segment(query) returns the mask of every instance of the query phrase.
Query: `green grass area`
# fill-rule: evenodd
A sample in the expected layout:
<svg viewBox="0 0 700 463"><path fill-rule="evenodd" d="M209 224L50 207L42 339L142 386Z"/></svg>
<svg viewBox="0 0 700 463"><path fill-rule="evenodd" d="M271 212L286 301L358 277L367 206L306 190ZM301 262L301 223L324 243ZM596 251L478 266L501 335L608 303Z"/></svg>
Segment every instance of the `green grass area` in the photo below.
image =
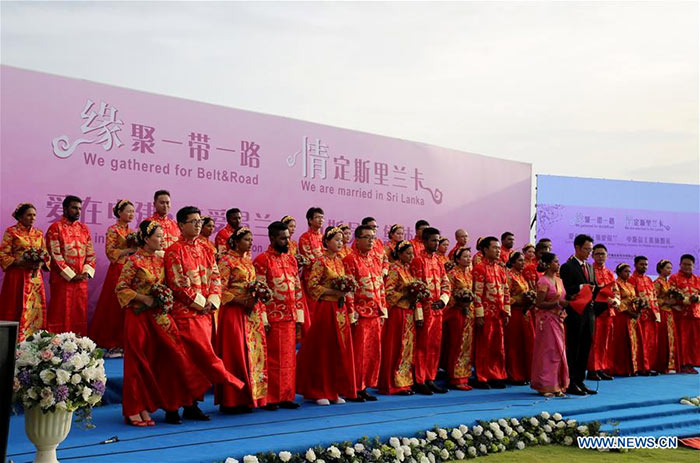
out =
<svg viewBox="0 0 700 463"><path fill-rule="evenodd" d="M458 461L462 463L477 462L482 460L486 463L542 463L552 461L571 463L629 463L643 461L648 461L656 463L698 463L700 459L700 450L681 448L670 450L631 450L625 453L615 452L601 452L593 450L584 450L574 447L568 447L555 445L526 448L520 451L511 451L479 457L475 459Z"/></svg>

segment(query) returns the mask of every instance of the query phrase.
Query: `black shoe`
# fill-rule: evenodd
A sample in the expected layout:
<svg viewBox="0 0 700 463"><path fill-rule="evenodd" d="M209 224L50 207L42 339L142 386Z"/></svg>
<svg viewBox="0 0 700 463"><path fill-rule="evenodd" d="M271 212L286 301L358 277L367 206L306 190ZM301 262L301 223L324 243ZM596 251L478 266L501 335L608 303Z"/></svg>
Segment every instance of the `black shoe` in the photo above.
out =
<svg viewBox="0 0 700 463"><path fill-rule="evenodd" d="M638 373L639 376L649 376L651 375L649 371L643 371Z"/></svg>
<svg viewBox="0 0 700 463"><path fill-rule="evenodd" d="M597 371L590 371L587 375L587 379L593 381L598 381L602 380L602 378Z"/></svg>
<svg viewBox="0 0 700 463"><path fill-rule="evenodd" d="M376 396L369 394L366 389L364 390L359 392L358 395L359 395L365 399L367 401L376 401L378 400Z"/></svg>
<svg viewBox="0 0 700 463"><path fill-rule="evenodd" d="M300 404L290 401L283 401L278 404L279 408L284 409L296 409L300 407Z"/></svg>
<svg viewBox="0 0 700 463"><path fill-rule="evenodd" d="M501 380L492 380L488 382L488 383L492 389L505 389L506 387L505 382Z"/></svg>
<svg viewBox="0 0 700 463"><path fill-rule="evenodd" d="M210 417L208 415L204 414L202 410L196 404L190 405L192 406L183 407L183 416L182 414L183 419L186 419L200 421L210 421Z"/></svg>
<svg viewBox="0 0 700 463"><path fill-rule="evenodd" d="M602 380L609 381L614 379L612 376L600 370L599 375Z"/></svg>
<svg viewBox="0 0 700 463"><path fill-rule="evenodd" d="M491 387L487 382L477 381L473 383L473 387L477 389L491 389Z"/></svg>
<svg viewBox="0 0 700 463"><path fill-rule="evenodd" d="M406 396L416 395L414 391L409 389L410 390L402 390L396 393L395 395Z"/></svg>
<svg viewBox="0 0 700 463"><path fill-rule="evenodd" d="M650 376L658 376L659 374L660 373L654 370L651 370L648 372Z"/></svg>
<svg viewBox="0 0 700 463"><path fill-rule="evenodd" d="M165 422L169 424L173 424L177 425L182 424L182 420L180 417L178 409L173 411L166 411L165 416Z"/></svg>
<svg viewBox="0 0 700 463"><path fill-rule="evenodd" d="M427 385L423 384L413 384L415 385L411 386L412 390L419 394L426 395L433 395L433 392Z"/></svg>
<svg viewBox="0 0 700 463"><path fill-rule="evenodd" d="M267 411L275 411L279 409L279 405L275 403L269 403L262 407L261 408Z"/></svg>
<svg viewBox="0 0 700 463"><path fill-rule="evenodd" d="M355 402L365 402L365 398L361 395L361 391L358 391L357 397L353 398L344 397L346 401Z"/></svg>
<svg viewBox="0 0 700 463"><path fill-rule="evenodd" d="M229 407L221 405L219 408L220 412L220 413L225 414L233 415L234 414L239 414L252 413L252 408L245 406L239 406Z"/></svg>
<svg viewBox="0 0 700 463"><path fill-rule="evenodd" d="M434 383L435 382L430 380L425 382L425 384L432 392L436 393L443 394L448 392L448 390L439 386L438 386Z"/></svg>
<svg viewBox="0 0 700 463"><path fill-rule="evenodd" d="M589 395L593 395L597 394L597 390L593 390L585 386L585 385L582 381L578 386L579 388L587 394Z"/></svg>
<svg viewBox="0 0 700 463"><path fill-rule="evenodd" d="M587 393L578 386L577 385L572 383L566 391L566 393L572 395L585 396L586 394Z"/></svg>

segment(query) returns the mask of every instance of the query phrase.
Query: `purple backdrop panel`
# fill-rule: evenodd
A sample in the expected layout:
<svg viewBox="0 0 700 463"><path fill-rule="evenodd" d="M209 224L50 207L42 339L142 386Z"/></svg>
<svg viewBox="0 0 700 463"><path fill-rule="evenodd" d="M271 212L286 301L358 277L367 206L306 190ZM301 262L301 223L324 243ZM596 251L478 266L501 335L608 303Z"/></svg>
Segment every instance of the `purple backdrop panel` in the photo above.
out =
<svg viewBox="0 0 700 463"><path fill-rule="evenodd" d="M254 231L255 254L267 248L266 226L288 213L298 218L297 237L306 229L304 213L313 204L325 208L327 224L348 223L355 227L364 215L373 215L379 220L382 239L392 223L406 224L410 239L414 221L423 217L452 237L455 228L465 227L473 237L510 230L523 242L527 241L530 211L531 165L486 157L407 141L98 84L2 66L0 226L4 229L15 222L10 215L19 202L32 202L38 207L38 227L44 230L61 215L61 199L68 193L84 198L82 220L90 227L99 258L96 278L89 285L91 308L98 296L107 263L104 253L104 232L115 220L110 210L116 201L126 197L136 204L136 223L153 213L152 196L156 189L166 188L172 192L173 213L182 206L195 205L216 219L217 229L225 225L225 210L235 206L243 210L243 221Z"/></svg>

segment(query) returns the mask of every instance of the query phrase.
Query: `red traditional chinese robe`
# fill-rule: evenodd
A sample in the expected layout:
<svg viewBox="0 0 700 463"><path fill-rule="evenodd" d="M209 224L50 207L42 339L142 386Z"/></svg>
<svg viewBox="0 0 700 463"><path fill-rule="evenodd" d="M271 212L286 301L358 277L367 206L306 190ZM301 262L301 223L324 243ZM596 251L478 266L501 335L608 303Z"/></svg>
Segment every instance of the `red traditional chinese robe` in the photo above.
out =
<svg viewBox="0 0 700 463"><path fill-rule="evenodd" d="M250 258L236 251L230 251L220 256L219 267L222 284L222 305L218 315L218 325L216 341L216 353L222 359L227 370L243 380L245 384L241 390L227 385L216 385L215 390L215 403L227 407L246 406L251 408L264 406L266 402L268 383L266 355L265 308L264 304L257 304L249 314L246 308L233 302L233 298L245 298L249 296L247 285L256 279L255 269Z"/></svg>
<svg viewBox="0 0 700 463"><path fill-rule="evenodd" d="M152 216L144 220L155 221L160 225L163 231L164 236L163 249L166 249L179 240L181 233L176 221L167 216L160 215L159 213L156 213Z"/></svg>
<svg viewBox="0 0 700 463"><path fill-rule="evenodd" d="M182 237L165 251L165 268L167 285L172 289L175 301L172 314L180 333L181 340L190 359L196 364L201 375L214 384L229 384L239 387L244 384L227 370L222 360L215 354L212 344L212 317L210 311L220 308L221 286L219 271L213 253L202 245L196 238L189 241ZM205 311L206 305L210 305L211 310Z"/></svg>
<svg viewBox="0 0 700 463"><path fill-rule="evenodd" d="M501 264L484 259L481 264L473 270L473 275L476 317L483 317L485 326L476 328L475 357L475 368L478 381L503 380L508 376L505 369L504 318L510 316L510 292L505 269Z"/></svg>
<svg viewBox="0 0 700 463"><path fill-rule="evenodd" d="M700 277L694 274L689 275L679 272L670 277L669 281L671 288L677 289L685 295L684 299L681 303L677 305L679 311L674 311L674 315L679 339L679 345L680 349L679 356L681 366L700 366L700 303L691 301L691 296L700 294Z"/></svg>
<svg viewBox="0 0 700 463"><path fill-rule="evenodd" d="M461 248L467 246L461 246L457 243L448 253L447 255L449 260L452 260L455 253Z"/></svg>
<svg viewBox="0 0 700 463"><path fill-rule="evenodd" d="M446 306L450 299L451 292L450 283L445 270L436 253L428 253L424 251L417 255L411 263L411 272L416 278L425 282L431 294L428 300L423 301L423 308L424 326L417 331L414 369L415 381L419 384L434 380L436 375L439 363L442 338L442 320L443 316L442 309L433 309L432 304L441 300Z"/></svg>
<svg viewBox="0 0 700 463"><path fill-rule="evenodd" d="M211 242L208 238L202 235L200 235L196 238L204 245L211 250L214 254L216 256L219 252L215 244Z"/></svg>
<svg viewBox="0 0 700 463"><path fill-rule="evenodd" d="M228 224L226 226L219 230L215 237L215 241L214 243L218 253L223 254L229 250L228 244L228 240L235 230L230 226L232 225Z"/></svg>
<svg viewBox="0 0 700 463"><path fill-rule="evenodd" d="M423 241L419 238L421 237L416 237L410 241L413 247L414 251L414 255L417 256L421 253L425 251L425 247Z"/></svg>
<svg viewBox="0 0 700 463"><path fill-rule="evenodd" d="M105 241L105 252L110 263L89 329L89 337L101 347L109 349L123 347L124 323L124 312L115 293L115 288L123 267L128 257L120 253L128 248L126 237L134 231L127 225L116 223L107 229Z"/></svg>
<svg viewBox="0 0 700 463"><path fill-rule="evenodd" d="M667 278L660 276L654 281L654 285L661 318L661 322L659 329L657 365L654 369L663 373L668 373L672 371L678 371L681 365L678 364L678 337L673 315L672 301L668 297L668 292L670 288L670 284Z"/></svg>
<svg viewBox="0 0 700 463"><path fill-rule="evenodd" d="M445 363L451 385L467 384L468 380L472 373L474 336L474 318L473 301L465 306L455 300L455 294L464 289L472 291L473 287L471 268L464 268L457 266L447 273L451 288L451 297L443 317L443 339L442 346Z"/></svg>
<svg viewBox="0 0 700 463"><path fill-rule="evenodd" d="M293 255L286 253L282 254L270 247L253 261L257 278L267 284L271 289L273 296L270 302L266 304L266 313L270 328L266 338L267 346L268 384L267 403L274 403L294 401L296 388L295 384L296 368L296 323L303 323L306 310L306 304L299 276L297 262Z"/></svg>
<svg viewBox="0 0 700 463"><path fill-rule="evenodd" d="M293 255L291 256L296 256L298 252L298 243L295 241L291 239L290 238L288 242L289 250L289 254Z"/></svg>
<svg viewBox="0 0 700 463"><path fill-rule="evenodd" d="M643 356L642 365L643 371L650 371L656 366L657 360L657 355L658 330L660 319L659 310L653 283L650 277L640 274L635 271L627 281L635 287L637 297L645 297L649 302L649 308L643 309L639 320L642 332Z"/></svg>
<svg viewBox="0 0 700 463"><path fill-rule="evenodd" d="M613 318L615 315L615 310L613 306L608 303L608 309L604 312L596 317L595 322L593 342L590 350L587 368L590 371L595 371L608 370L612 367L613 361L612 339L614 330L613 325ZM619 301L619 292L613 272L608 269L603 265L594 264L595 279L598 285L602 287L607 287L611 290L613 295L612 299Z"/></svg>
<svg viewBox="0 0 700 463"><path fill-rule="evenodd" d="M28 229L18 223L5 231L0 248L0 266L5 273L0 298L0 320L19 321L19 328L18 341L20 342L27 336L45 327L46 323L46 301L44 285L41 270L36 271L15 265L20 260L25 252L31 249L46 250L43 233L39 229L32 227ZM48 269L50 258L47 254L43 269Z"/></svg>
<svg viewBox="0 0 700 463"><path fill-rule="evenodd" d="M92 278L95 271L96 258L89 230L87 226L77 221L72 223L63 217L50 225L46 237L51 260L50 286L51 296L48 309L48 331L55 333L68 332L73 332L79 335L87 335L87 280L77 281L71 281L74 276L86 273Z"/></svg>
<svg viewBox="0 0 700 463"><path fill-rule="evenodd" d="M381 333L382 327L379 317L386 318L388 315L383 277L383 265L376 252L369 251L366 255L354 250L343 259L346 274L354 277L358 285L357 290L346 298L348 309L358 317L357 323L352 326L353 348L357 390L363 390L369 387L376 387L379 375L381 352Z"/></svg>
<svg viewBox="0 0 700 463"><path fill-rule="evenodd" d="M124 376L122 396L122 408L124 416L136 415L145 410L152 412L160 408L172 411L182 406L190 405L210 387L210 383L199 373L198 367L187 355L175 322L170 314L163 314L159 308L148 308L143 304L135 300L136 294L149 295L154 284L164 284L165 276L163 258L143 250L139 250L126 261L115 288L117 298L125 313L124 329Z"/></svg>
<svg viewBox="0 0 700 463"><path fill-rule="evenodd" d="M407 287L415 279L410 271L410 267L399 262L390 263L385 285L386 300L389 307L389 316L382 335L382 351L380 373L378 383L379 392L383 394L393 394L409 389L414 384L413 377L413 372L415 341L415 329L414 318L416 309L409 299Z"/></svg>
<svg viewBox="0 0 700 463"><path fill-rule="evenodd" d="M620 304L613 319L613 337L612 348L613 364L610 370L613 375L634 375L643 370L642 365L642 334L638 319L632 316L637 312L631 301L636 297L635 287L630 283L619 278L616 281L620 296Z"/></svg>
<svg viewBox="0 0 700 463"><path fill-rule="evenodd" d="M536 291L537 287L537 283L544 273L537 270L537 267L540 263L536 260L532 262L527 264L526 264L524 268L522 273L530 288L532 290Z"/></svg>
<svg viewBox="0 0 700 463"><path fill-rule="evenodd" d="M296 377L297 392L308 399L320 399L337 400L340 395L350 398L355 398L357 392L353 345L350 324L353 318L348 304L340 305L337 296L323 294L325 290L330 288L334 279L346 275L342 260L337 256L325 255L315 260L309 273L308 288L309 302L315 305L314 312L314 320L298 354L298 365Z"/></svg>
<svg viewBox="0 0 700 463"><path fill-rule="evenodd" d="M504 338L506 353L506 368L507 376L510 381L517 382L530 381L530 376L535 334L534 315L534 307L525 300L524 294L531 289L524 276L513 269L506 269L507 273L511 305L511 317L508 323L504 328Z"/></svg>
<svg viewBox="0 0 700 463"><path fill-rule="evenodd" d="M507 263L511 256L513 252L513 249L508 249L502 246L501 245L501 250L499 258L500 262L504 265Z"/></svg>

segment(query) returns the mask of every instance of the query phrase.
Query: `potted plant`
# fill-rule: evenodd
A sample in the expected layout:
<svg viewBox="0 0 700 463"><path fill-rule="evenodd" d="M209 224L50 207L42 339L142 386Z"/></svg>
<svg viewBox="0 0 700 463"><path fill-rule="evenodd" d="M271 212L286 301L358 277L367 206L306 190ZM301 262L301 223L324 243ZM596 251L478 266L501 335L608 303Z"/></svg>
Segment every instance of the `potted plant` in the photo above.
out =
<svg viewBox="0 0 700 463"><path fill-rule="evenodd" d="M14 386L14 400L22 402L25 412L25 432L37 449L34 461L38 463L57 463L56 448L66 437L70 430L73 412L76 412L77 420L91 427L91 409L100 402L105 391L106 381L102 352L91 339L71 333L52 334L46 331L39 331L25 338L17 347Z"/></svg>

